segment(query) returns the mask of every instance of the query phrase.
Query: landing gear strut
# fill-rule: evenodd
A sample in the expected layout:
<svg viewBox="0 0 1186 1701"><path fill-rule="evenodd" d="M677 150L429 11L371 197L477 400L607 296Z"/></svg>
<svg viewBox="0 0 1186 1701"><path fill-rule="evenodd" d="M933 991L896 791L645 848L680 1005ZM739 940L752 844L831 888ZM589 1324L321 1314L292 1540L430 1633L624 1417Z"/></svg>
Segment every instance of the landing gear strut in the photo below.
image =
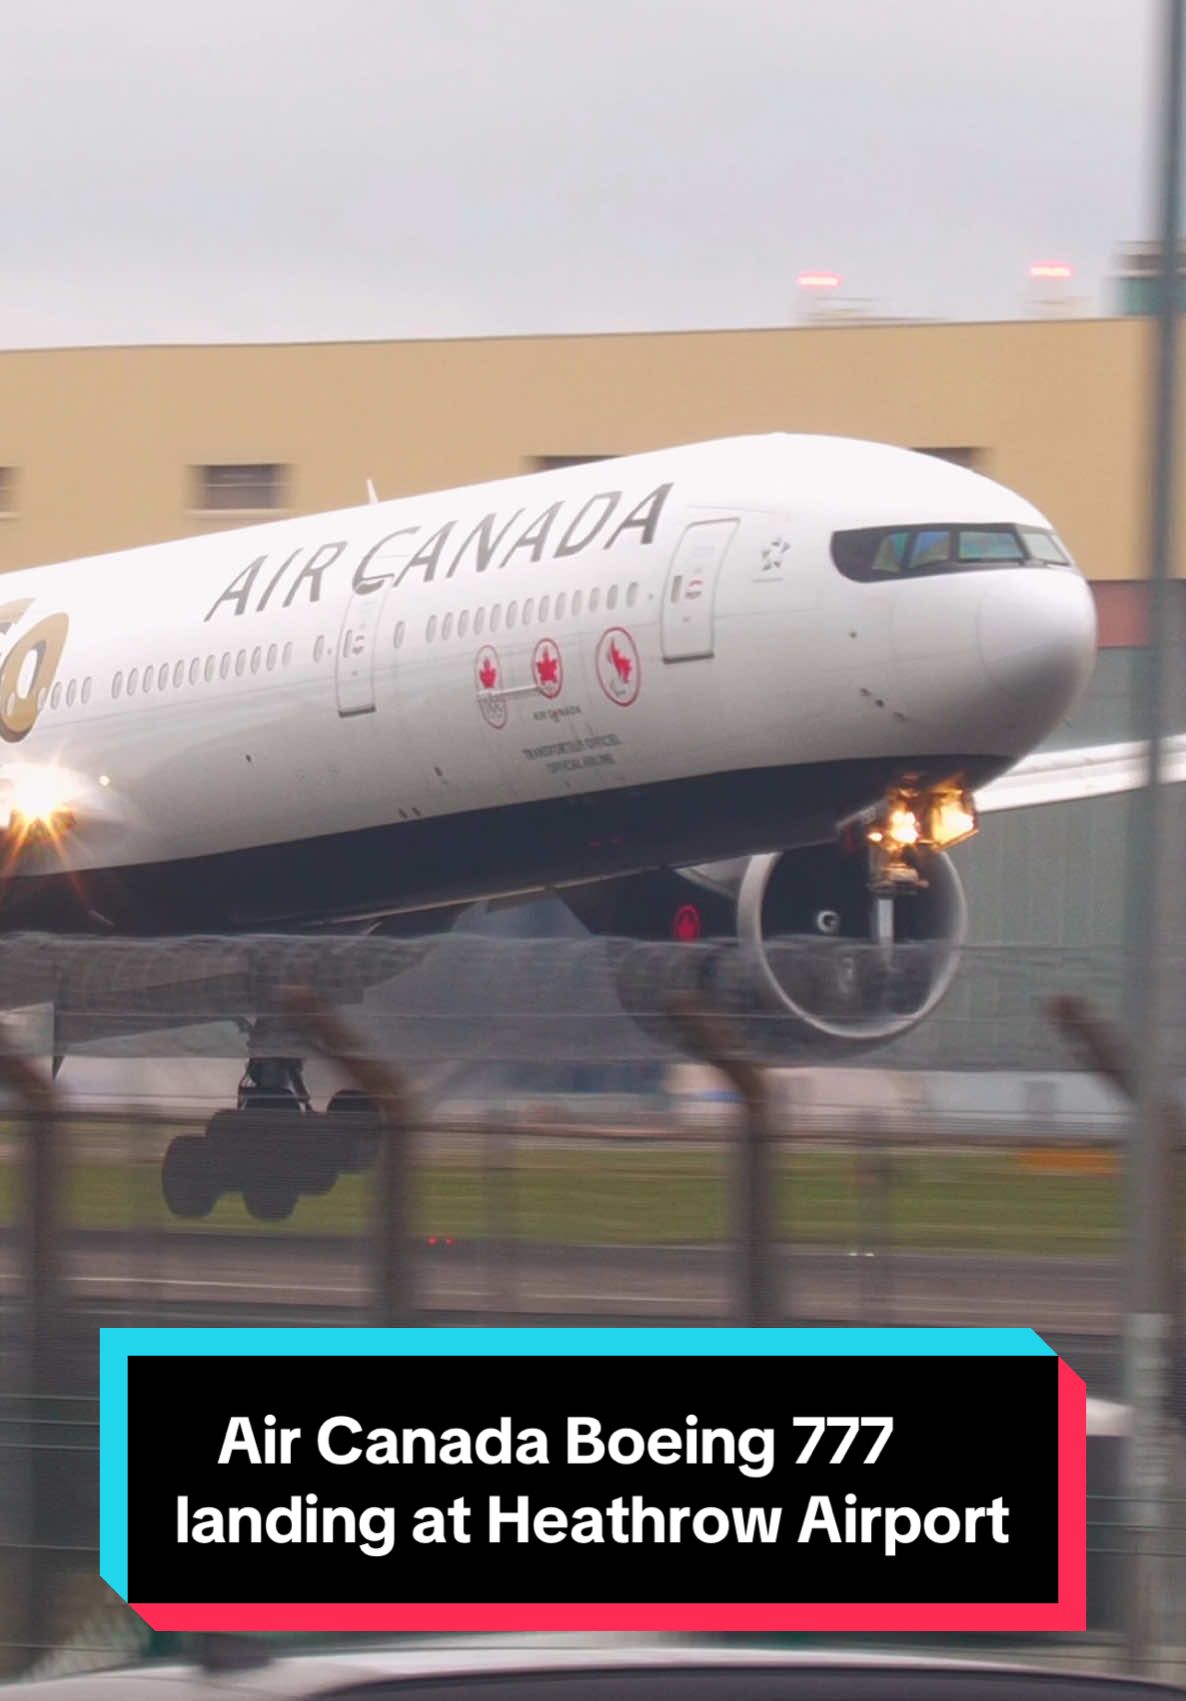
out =
<svg viewBox="0 0 1186 1701"><path fill-rule="evenodd" d="M304 1081L301 1059L286 1056L253 1056L239 1085L236 1109L216 1112L203 1135L176 1136L165 1152L161 1176L163 1196L171 1213L182 1218L205 1218L224 1194L241 1193L248 1212L260 1221L276 1221L289 1217L301 1195L327 1194L342 1173L360 1173L372 1165L378 1151L379 1123L373 1102L358 1091L335 1092L323 1114L315 1111Z"/></svg>

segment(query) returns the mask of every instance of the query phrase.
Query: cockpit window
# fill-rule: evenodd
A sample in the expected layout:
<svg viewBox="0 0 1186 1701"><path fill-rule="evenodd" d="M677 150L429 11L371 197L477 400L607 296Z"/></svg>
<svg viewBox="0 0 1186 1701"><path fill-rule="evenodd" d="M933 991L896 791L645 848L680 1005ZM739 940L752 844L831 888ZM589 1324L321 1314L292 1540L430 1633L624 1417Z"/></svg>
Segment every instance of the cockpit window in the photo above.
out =
<svg viewBox="0 0 1186 1701"><path fill-rule="evenodd" d="M864 528L833 533L832 556L841 573L856 580L875 581L889 577L904 578L950 572L1040 564L1071 566L1071 556L1053 533L1043 529L1000 524L973 526L946 525L905 528Z"/></svg>
<svg viewBox="0 0 1186 1701"><path fill-rule="evenodd" d="M909 570L914 571L921 568L933 567L950 559L952 535L947 529L927 529L915 534L909 558Z"/></svg>

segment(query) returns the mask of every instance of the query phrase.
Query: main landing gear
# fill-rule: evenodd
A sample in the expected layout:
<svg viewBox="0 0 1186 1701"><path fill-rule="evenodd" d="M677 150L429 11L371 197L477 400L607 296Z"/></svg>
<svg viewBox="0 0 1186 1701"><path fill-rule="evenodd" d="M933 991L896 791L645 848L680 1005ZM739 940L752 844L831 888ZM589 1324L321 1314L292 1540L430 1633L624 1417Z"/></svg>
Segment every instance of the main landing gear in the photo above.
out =
<svg viewBox="0 0 1186 1701"><path fill-rule="evenodd" d="M165 1152L161 1176L163 1197L172 1215L190 1219L208 1216L223 1195L240 1192L249 1213L258 1220L275 1221L289 1217L301 1195L328 1194L341 1174L360 1173L375 1163L379 1141L379 1119L372 1101L357 1091L335 1092L323 1114L314 1111L303 1077L301 1059L283 1056L251 1057L239 1086L236 1109L216 1112L203 1135L182 1135L173 1139Z"/></svg>

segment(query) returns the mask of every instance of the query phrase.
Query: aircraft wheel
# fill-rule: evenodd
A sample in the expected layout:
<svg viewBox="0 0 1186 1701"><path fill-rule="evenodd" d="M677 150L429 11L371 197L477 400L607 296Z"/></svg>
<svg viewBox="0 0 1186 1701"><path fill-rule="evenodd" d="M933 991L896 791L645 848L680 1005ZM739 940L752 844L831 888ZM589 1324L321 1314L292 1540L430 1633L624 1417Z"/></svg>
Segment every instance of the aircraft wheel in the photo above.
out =
<svg viewBox="0 0 1186 1701"><path fill-rule="evenodd" d="M243 1198L247 1211L252 1217L262 1221L281 1221L291 1216L299 1197L299 1191L286 1180L272 1178L254 1180L243 1187Z"/></svg>
<svg viewBox="0 0 1186 1701"><path fill-rule="evenodd" d="M162 1164L161 1183L164 1200L170 1212L177 1217L193 1219L205 1217L211 1213L223 1190L220 1185L213 1153L202 1136L182 1135L172 1140L166 1150Z"/></svg>
<svg viewBox="0 0 1186 1701"><path fill-rule="evenodd" d="M378 1156L380 1133L379 1115L374 1102L367 1094L355 1089L343 1089L335 1093L328 1102L325 1115L337 1124L332 1135L339 1146L335 1159L338 1172L353 1174L362 1173L373 1166Z"/></svg>

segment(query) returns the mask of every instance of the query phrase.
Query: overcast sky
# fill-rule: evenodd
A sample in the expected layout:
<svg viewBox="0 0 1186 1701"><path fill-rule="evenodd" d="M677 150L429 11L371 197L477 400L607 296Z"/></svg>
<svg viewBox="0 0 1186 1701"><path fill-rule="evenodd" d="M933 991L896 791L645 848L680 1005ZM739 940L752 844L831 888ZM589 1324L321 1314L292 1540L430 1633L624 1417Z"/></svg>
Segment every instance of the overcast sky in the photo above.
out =
<svg viewBox="0 0 1186 1701"><path fill-rule="evenodd" d="M1030 261L1069 258L1092 311L1107 311L1111 248L1152 228L1158 0L333 0L202 0L37 0L0 7L0 115L6 146L0 249L0 345L179 340L287 340L781 324L799 317L795 274L814 265L843 273L845 293L907 317L1000 318L1025 312Z"/></svg>

